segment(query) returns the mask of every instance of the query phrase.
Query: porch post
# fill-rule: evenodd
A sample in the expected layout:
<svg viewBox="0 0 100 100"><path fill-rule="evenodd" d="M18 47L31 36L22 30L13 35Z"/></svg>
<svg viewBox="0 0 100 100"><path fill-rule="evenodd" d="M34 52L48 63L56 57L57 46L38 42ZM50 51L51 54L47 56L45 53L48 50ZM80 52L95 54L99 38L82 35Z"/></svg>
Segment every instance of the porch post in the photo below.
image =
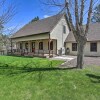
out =
<svg viewBox="0 0 100 100"><path fill-rule="evenodd" d="M49 59L50 57L50 32L49 34Z"/></svg>
<svg viewBox="0 0 100 100"><path fill-rule="evenodd" d="M31 52L31 41L28 41L28 52Z"/></svg>

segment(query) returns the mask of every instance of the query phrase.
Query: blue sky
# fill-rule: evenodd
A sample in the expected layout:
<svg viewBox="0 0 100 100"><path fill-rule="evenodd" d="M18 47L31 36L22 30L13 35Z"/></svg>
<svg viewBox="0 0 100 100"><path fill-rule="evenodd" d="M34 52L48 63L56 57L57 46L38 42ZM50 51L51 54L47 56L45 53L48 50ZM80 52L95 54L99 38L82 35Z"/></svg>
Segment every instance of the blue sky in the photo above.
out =
<svg viewBox="0 0 100 100"><path fill-rule="evenodd" d="M12 27L19 26L20 27L24 25L34 18L34 17L39 16L40 18L44 18L42 17L47 16L47 13L44 11L43 11L41 6L39 0L7 0L8 5L10 3L14 3L15 4L17 13L16 14L13 18L6 26L8 27Z"/></svg>
<svg viewBox="0 0 100 100"><path fill-rule="evenodd" d="M48 16L50 16L54 14L54 12L51 13L46 10L45 11L39 0L7 0L7 5L11 4L11 3L15 5L16 7L16 11L17 13L16 14L12 19L6 26L6 29L12 29L16 27L19 29L20 28L26 24L34 18L34 17L39 16L40 19L44 18Z"/></svg>
<svg viewBox="0 0 100 100"><path fill-rule="evenodd" d="M52 10L56 10L55 11L51 13L52 12L47 11L47 9L45 10L39 0L7 0L7 2L8 6L11 2L12 3L16 6L16 10L17 12L15 16L13 18L6 26L6 28L12 29L17 26L19 30L19 28L20 28L33 19L34 17L39 16L40 18L41 19L47 16L50 16L57 13L58 9L56 8Z"/></svg>

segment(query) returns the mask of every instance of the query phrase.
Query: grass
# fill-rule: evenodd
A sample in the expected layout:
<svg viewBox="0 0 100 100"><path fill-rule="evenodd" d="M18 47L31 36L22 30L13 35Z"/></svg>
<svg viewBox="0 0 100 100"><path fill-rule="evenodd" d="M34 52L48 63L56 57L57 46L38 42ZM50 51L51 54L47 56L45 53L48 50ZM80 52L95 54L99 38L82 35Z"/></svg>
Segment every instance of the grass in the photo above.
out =
<svg viewBox="0 0 100 100"><path fill-rule="evenodd" d="M61 61L49 61L48 59L36 58L30 58L14 57L0 56L0 100L99 100L100 98L100 67L98 66L86 67L85 69L81 70L77 69L69 70L62 70L56 69L58 70L52 70L54 69L63 62Z"/></svg>

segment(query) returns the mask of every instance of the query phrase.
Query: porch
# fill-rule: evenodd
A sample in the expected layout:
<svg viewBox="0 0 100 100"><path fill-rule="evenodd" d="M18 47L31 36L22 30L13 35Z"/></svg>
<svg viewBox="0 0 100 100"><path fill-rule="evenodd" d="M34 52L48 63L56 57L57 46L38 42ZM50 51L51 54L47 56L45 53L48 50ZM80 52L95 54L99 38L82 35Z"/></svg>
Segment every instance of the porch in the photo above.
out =
<svg viewBox="0 0 100 100"><path fill-rule="evenodd" d="M56 55L57 53L57 40L41 39L43 40L37 40L25 41L21 41L16 43L16 49L12 49L11 52L13 55L26 56L30 56L35 57L33 56L46 57L52 57ZM8 52L9 54L9 51Z"/></svg>

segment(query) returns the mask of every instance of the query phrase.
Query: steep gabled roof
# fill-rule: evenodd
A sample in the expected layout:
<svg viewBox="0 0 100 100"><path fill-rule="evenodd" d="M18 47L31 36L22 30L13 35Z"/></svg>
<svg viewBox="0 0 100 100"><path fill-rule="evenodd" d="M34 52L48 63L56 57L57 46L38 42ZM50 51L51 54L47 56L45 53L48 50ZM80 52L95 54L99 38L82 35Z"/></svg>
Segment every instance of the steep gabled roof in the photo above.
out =
<svg viewBox="0 0 100 100"><path fill-rule="evenodd" d="M95 24L90 24L89 33L88 31L87 37L87 41L100 41L100 23L93 23ZM66 39L66 42L75 42L75 40L74 36L72 32L70 32ZM84 27L85 27L85 26L84 25Z"/></svg>
<svg viewBox="0 0 100 100"><path fill-rule="evenodd" d="M20 37L33 35L38 34L48 33L55 27L58 22L62 17L64 14L60 14L50 17L37 21L30 23L26 25L13 35L12 38L15 38Z"/></svg>

